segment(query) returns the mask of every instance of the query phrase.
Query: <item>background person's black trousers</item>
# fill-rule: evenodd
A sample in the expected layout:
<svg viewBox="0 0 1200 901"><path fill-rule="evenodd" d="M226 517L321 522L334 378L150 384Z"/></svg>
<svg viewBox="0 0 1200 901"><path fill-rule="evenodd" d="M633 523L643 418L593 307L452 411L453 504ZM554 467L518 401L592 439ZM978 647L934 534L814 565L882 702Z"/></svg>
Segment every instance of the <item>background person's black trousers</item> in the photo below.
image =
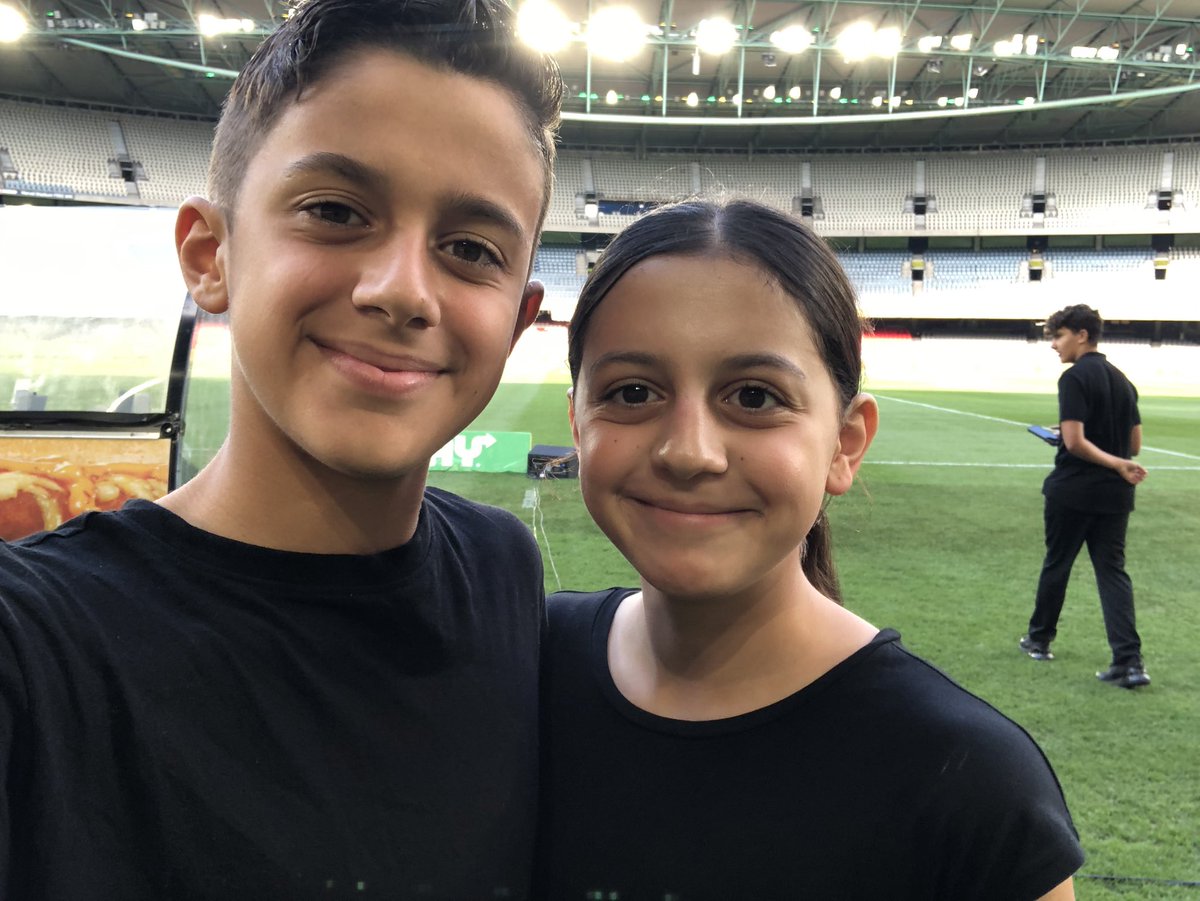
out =
<svg viewBox="0 0 1200 901"><path fill-rule="evenodd" d="M1117 665L1141 664L1140 638L1136 630L1132 584L1125 570L1125 542L1129 513L1103 514L1088 513L1065 507L1047 498L1044 511L1046 554L1038 585L1034 611L1029 624L1029 635L1032 640L1048 645L1055 637L1072 567L1080 549L1086 543L1095 574L1108 640L1112 650L1112 662Z"/></svg>

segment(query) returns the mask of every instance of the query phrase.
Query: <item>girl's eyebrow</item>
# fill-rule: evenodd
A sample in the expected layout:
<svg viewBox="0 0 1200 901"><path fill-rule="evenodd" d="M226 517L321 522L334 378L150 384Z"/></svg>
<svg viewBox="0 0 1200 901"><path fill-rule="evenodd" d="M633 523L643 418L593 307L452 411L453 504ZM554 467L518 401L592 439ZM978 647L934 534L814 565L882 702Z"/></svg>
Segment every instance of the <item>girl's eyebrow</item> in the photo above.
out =
<svg viewBox="0 0 1200 901"><path fill-rule="evenodd" d="M763 368L779 370L799 380L807 380L807 374L789 358L781 354L771 353L738 354L722 361L722 367L733 370L742 369ZM626 364L638 366L654 366L659 362L659 358L652 354L638 351L614 351L598 357L588 368L588 373L593 374L604 366L616 364Z"/></svg>
<svg viewBox="0 0 1200 901"><path fill-rule="evenodd" d="M658 362L658 357L648 353L635 351L614 351L602 355L593 362L588 368L588 373L592 374L605 366L619 363L646 366L652 366Z"/></svg>
<svg viewBox="0 0 1200 901"><path fill-rule="evenodd" d="M772 353L756 353L739 355L727 359L723 364L731 369L750 368L758 368L762 367L781 370L794 377L801 380L807 380L807 374L791 360L784 355Z"/></svg>

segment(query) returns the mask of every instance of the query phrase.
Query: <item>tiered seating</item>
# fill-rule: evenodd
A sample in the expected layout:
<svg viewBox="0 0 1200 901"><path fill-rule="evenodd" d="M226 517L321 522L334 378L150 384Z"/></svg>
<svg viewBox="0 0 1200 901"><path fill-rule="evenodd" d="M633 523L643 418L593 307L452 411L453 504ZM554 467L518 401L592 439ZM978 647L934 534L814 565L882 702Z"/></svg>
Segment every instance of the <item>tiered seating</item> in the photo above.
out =
<svg viewBox="0 0 1200 901"><path fill-rule="evenodd" d="M110 117L84 110L68 110L55 107L0 101L0 147L7 147L20 176L9 183L14 190L21 184L36 189L50 187L59 188L52 193L126 197L123 179L109 175L108 161L115 156L109 125Z"/></svg>
<svg viewBox="0 0 1200 901"><path fill-rule="evenodd" d="M142 164L146 179L139 182L139 193L147 203L174 206L190 195L203 194L213 127L210 123L182 121L147 117L121 116L120 120L130 156Z"/></svg>
<svg viewBox="0 0 1200 901"><path fill-rule="evenodd" d="M728 154L652 153L641 158L610 152L563 151L556 165L556 184L546 221L548 230L616 231L633 220L623 215L603 215L597 226L586 225L577 212L576 197L591 186L605 200L668 201L690 196L746 196L792 212L804 190L801 176L806 165L821 214L813 221L817 232L835 237L893 234L963 235L1005 233L1200 233L1200 142L1178 144L1080 149L902 153L796 153L748 157ZM7 148L19 172L6 189L173 206L187 195L204 192L212 124L0 100L0 148ZM1023 199L1035 190L1038 158L1044 159L1044 188L1057 202L1057 212L1038 224L1022 212ZM110 175L108 161L116 156L121 140L145 174L132 197L120 175ZM904 212L905 197L917 193L917 162L924 163L925 194L936 202L921 228L913 214ZM1162 184L1164 153L1174 153L1171 190L1178 198L1172 211L1157 211L1150 197ZM593 182L589 186L583 174L590 168Z"/></svg>

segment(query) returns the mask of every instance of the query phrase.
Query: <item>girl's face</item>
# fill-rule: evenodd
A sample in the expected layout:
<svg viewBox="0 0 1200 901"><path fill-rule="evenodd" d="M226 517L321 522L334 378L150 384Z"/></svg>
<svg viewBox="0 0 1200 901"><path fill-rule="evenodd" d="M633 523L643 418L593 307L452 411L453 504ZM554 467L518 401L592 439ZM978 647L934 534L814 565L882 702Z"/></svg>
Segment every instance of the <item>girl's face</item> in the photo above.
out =
<svg viewBox="0 0 1200 901"><path fill-rule="evenodd" d="M864 429L861 407L871 399L858 397L845 420L834 385L798 304L758 268L727 257L661 256L638 263L618 281L594 312L586 336L571 408L573 436L580 455L583 498L594 520L648 583L669 597L709 597L762 592L783 581L791 585L800 573L799 547L818 514L825 493L846 492L873 432L873 405Z"/></svg>

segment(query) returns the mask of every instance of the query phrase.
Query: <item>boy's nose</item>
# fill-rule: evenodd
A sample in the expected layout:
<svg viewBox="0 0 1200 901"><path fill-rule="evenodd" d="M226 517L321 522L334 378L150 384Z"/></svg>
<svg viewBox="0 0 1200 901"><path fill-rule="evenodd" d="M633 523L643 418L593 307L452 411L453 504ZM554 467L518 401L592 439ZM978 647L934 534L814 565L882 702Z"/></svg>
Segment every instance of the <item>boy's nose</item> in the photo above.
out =
<svg viewBox="0 0 1200 901"><path fill-rule="evenodd" d="M664 417L662 430L657 446L653 449L654 464L673 478L687 480L703 474L720 474L728 468L722 429L704 403L677 403L672 416Z"/></svg>
<svg viewBox="0 0 1200 901"><path fill-rule="evenodd" d="M442 318L433 263L426 248L414 241L394 241L384 249L379 249L363 268L352 296L355 306L364 311L378 313L387 317L393 325L425 328L436 327Z"/></svg>

